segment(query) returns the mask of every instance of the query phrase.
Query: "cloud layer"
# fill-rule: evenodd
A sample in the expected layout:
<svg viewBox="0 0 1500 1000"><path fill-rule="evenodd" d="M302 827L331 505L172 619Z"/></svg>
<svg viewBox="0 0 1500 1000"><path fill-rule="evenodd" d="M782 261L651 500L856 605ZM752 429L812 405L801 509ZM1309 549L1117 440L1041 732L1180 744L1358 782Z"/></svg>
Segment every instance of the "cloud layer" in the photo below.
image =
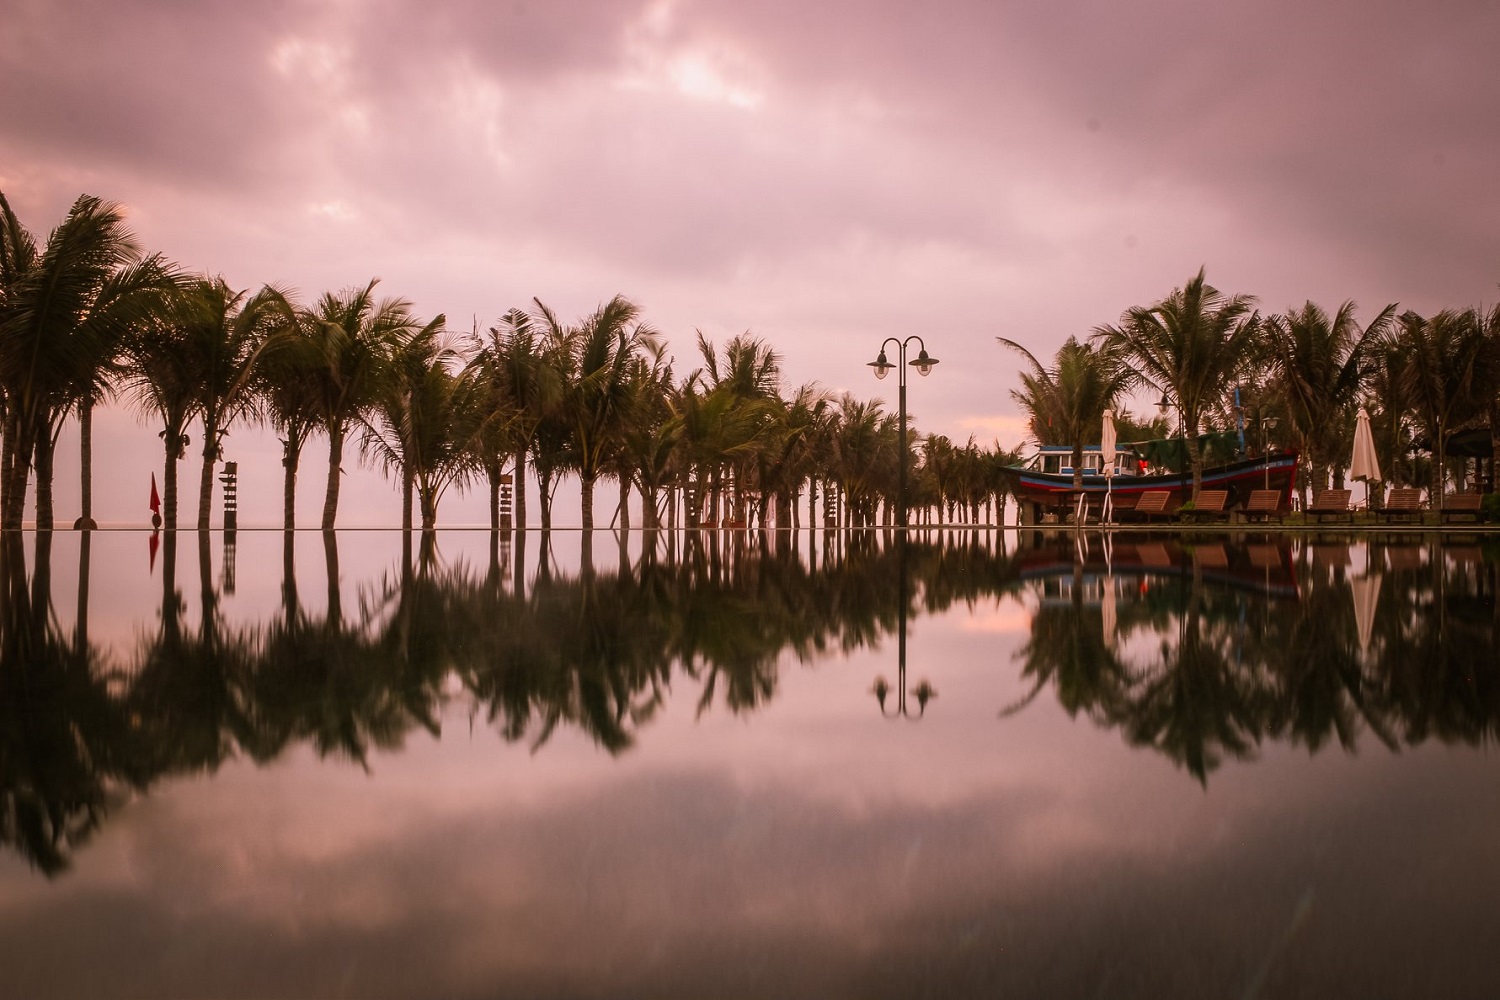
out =
<svg viewBox="0 0 1500 1000"><path fill-rule="evenodd" d="M1265 309L1356 299L1366 318L1392 300L1422 311L1485 302L1500 277L1500 204L1491 185L1500 97L1486 54L1500 15L1487 3L1202 5L1169 0L1138 4L863 3L856 9L778 0L751 6L719 0L540 3L285 2L264 6L11 2L0 47L0 185L29 226L45 232L81 190L127 203L142 239L183 263L247 287L274 280L312 295L382 276L385 288L463 330L537 297L571 317L620 292L638 301L688 366L695 328L719 339L749 329L784 352L788 378L874 395L861 366L884 336L920 332L948 365L911 397L920 428L959 437L1014 416L1014 365L992 339L1004 334L1046 358L1062 340L1164 295L1205 265L1218 288L1259 296Z"/></svg>

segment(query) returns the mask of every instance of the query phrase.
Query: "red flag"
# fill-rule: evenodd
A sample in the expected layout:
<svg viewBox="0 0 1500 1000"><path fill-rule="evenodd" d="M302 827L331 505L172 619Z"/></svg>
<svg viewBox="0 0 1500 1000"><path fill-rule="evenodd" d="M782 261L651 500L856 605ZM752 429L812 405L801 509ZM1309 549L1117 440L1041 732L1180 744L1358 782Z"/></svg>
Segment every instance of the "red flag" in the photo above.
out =
<svg viewBox="0 0 1500 1000"><path fill-rule="evenodd" d="M150 561L150 570L154 575L154 565L158 550L159 542L159 532L154 530L149 540L148 546Z"/></svg>
<svg viewBox="0 0 1500 1000"><path fill-rule="evenodd" d="M160 511L160 500L155 479L154 470L151 475L151 489L150 493L149 506L153 513L159 515Z"/></svg>

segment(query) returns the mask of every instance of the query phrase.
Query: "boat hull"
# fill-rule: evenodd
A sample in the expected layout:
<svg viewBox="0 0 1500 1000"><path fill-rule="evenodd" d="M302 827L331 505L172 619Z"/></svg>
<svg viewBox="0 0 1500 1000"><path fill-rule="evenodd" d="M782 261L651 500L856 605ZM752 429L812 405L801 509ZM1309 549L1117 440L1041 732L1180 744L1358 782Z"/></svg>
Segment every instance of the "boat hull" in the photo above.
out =
<svg viewBox="0 0 1500 1000"><path fill-rule="evenodd" d="M1005 470L1015 494L1022 504L1022 523L1039 523L1045 514L1076 506L1080 493L1094 506L1108 493L1123 507L1146 492L1166 490L1170 495L1167 511L1175 510L1192 497L1192 477L1190 472L1106 477L1096 474L1083 476L1081 487L1074 485L1072 474L1042 473L1018 467L1010 467ZM1290 509L1290 497L1298 462L1297 452L1281 452L1203 469L1202 488L1229 490L1228 508L1242 508L1252 490L1272 488L1282 494L1282 509Z"/></svg>

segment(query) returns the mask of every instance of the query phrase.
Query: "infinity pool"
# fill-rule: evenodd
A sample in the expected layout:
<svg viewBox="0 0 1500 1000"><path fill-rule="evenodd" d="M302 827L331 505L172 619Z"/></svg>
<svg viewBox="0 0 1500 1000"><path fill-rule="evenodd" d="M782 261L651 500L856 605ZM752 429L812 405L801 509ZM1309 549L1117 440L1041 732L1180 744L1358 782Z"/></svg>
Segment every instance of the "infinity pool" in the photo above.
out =
<svg viewBox="0 0 1500 1000"><path fill-rule="evenodd" d="M452 532L404 543L400 532L22 534L5 539L0 733L0 995L23 997L1292 997L1489 997L1500 978L1500 763L1492 754L1500 718L1500 536L1472 534L930 532L900 544L882 532L642 536Z"/></svg>

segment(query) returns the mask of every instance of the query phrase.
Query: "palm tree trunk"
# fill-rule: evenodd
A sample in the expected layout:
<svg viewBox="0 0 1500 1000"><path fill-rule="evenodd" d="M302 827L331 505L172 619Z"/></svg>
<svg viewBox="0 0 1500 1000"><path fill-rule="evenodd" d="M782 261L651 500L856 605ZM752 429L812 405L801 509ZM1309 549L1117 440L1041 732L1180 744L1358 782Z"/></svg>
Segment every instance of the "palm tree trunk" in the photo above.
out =
<svg viewBox="0 0 1500 1000"><path fill-rule="evenodd" d="M211 433L210 428L204 427L204 443L200 475L197 523L197 529L201 532L209 530L212 508L214 471L217 457L217 447L211 443L215 435Z"/></svg>
<svg viewBox="0 0 1500 1000"><path fill-rule="evenodd" d="M437 498L436 491L430 487L418 488L421 512L421 526L424 533L432 532L435 528L437 508Z"/></svg>
<svg viewBox="0 0 1500 1000"><path fill-rule="evenodd" d="M177 528L177 505L178 495L177 456L181 450L177 435L169 432L164 438L165 444L165 462L162 499L164 526L169 533Z"/></svg>
<svg viewBox="0 0 1500 1000"><path fill-rule="evenodd" d="M538 470L539 488L539 497L541 508L541 529L545 532L551 531L551 483L552 475L551 470L544 471Z"/></svg>
<svg viewBox="0 0 1500 1000"><path fill-rule="evenodd" d="M300 445L294 449L291 443L293 435L289 432L283 460L284 472L284 530L289 532L295 529L295 505L297 472L300 458Z"/></svg>
<svg viewBox="0 0 1500 1000"><path fill-rule="evenodd" d="M1196 501L1201 490L1202 482L1202 457L1196 421L1186 429L1186 443L1192 476L1192 500Z"/></svg>
<svg viewBox="0 0 1500 1000"><path fill-rule="evenodd" d="M8 408L3 413L4 430L0 437L0 527L8 527L8 518L12 471L15 457L15 430L13 418Z"/></svg>
<svg viewBox="0 0 1500 1000"><path fill-rule="evenodd" d="M620 487L618 513L620 531L627 534L630 529L630 518L628 502L630 486L630 480L628 476L622 475L619 482Z"/></svg>
<svg viewBox="0 0 1500 1000"><path fill-rule="evenodd" d="M499 532L499 508L501 468L499 463L486 461L486 467L489 489L489 501L490 529L492 533Z"/></svg>
<svg viewBox="0 0 1500 1000"><path fill-rule="evenodd" d="M653 531L659 527L660 520L657 508L659 497L655 487L649 490L642 488L642 526L644 531Z"/></svg>
<svg viewBox="0 0 1500 1000"><path fill-rule="evenodd" d="M36 465L36 526L38 530L51 531L54 526L54 519L52 485L54 460L54 440L50 432L44 430L37 438L35 449Z"/></svg>
<svg viewBox="0 0 1500 1000"><path fill-rule="evenodd" d="M80 446L80 487L81 513L75 527L81 530L91 530L97 527L92 517L92 415L93 401L90 395L85 394L79 410Z"/></svg>
<svg viewBox="0 0 1500 1000"><path fill-rule="evenodd" d="M593 529L593 508L595 476L593 472L580 471L581 491L581 517L582 529L585 534L585 543L589 534Z"/></svg>
<svg viewBox="0 0 1500 1000"><path fill-rule="evenodd" d="M329 467L321 527L325 532L334 530L336 519L341 479L341 464L345 433L343 424L335 424L329 427Z"/></svg>
<svg viewBox="0 0 1500 1000"><path fill-rule="evenodd" d="M10 456L4 484L4 505L0 509L0 527L11 530L19 530L22 524L33 455L37 438L32 422L22 418L20 414L11 411L7 413L5 443Z"/></svg>
<svg viewBox="0 0 1500 1000"><path fill-rule="evenodd" d="M404 465L402 469L402 531L411 532L413 525L413 496L415 489L415 477L410 467ZM426 529L426 508L424 499L423 510L423 525Z"/></svg>
<svg viewBox="0 0 1500 1000"><path fill-rule="evenodd" d="M525 478L527 450L524 445L516 450L514 458L515 467L514 480L514 514L513 523L517 530L524 530L527 524L526 515L526 497Z"/></svg>

